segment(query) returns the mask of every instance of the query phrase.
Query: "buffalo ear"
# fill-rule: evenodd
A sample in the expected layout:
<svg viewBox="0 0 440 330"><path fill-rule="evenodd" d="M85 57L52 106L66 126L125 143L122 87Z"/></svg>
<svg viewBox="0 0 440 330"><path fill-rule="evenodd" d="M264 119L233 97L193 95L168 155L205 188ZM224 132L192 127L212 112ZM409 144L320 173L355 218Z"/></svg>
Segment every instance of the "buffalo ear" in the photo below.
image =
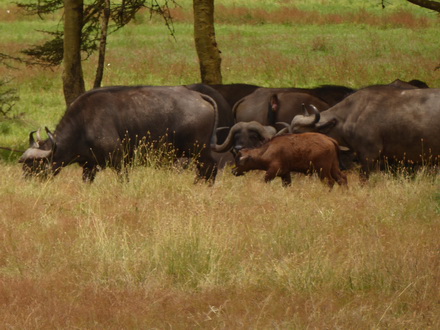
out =
<svg viewBox="0 0 440 330"><path fill-rule="evenodd" d="M327 122L317 124L316 127L318 132L325 134L326 134L337 124L337 120L338 119L334 118L333 119Z"/></svg>
<svg viewBox="0 0 440 330"><path fill-rule="evenodd" d="M251 158L251 156L247 155L243 156L241 156L240 155L238 164L242 166L245 165Z"/></svg>
<svg viewBox="0 0 440 330"><path fill-rule="evenodd" d="M277 112L279 109L279 100L277 94L272 94L270 98L270 105L271 109L273 112Z"/></svg>
<svg viewBox="0 0 440 330"><path fill-rule="evenodd" d="M273 94L270 98L267 116L268 124L270 125L274 125L276 120L277 114L279 111L280 106L279 101L277 94Z"/></svg>

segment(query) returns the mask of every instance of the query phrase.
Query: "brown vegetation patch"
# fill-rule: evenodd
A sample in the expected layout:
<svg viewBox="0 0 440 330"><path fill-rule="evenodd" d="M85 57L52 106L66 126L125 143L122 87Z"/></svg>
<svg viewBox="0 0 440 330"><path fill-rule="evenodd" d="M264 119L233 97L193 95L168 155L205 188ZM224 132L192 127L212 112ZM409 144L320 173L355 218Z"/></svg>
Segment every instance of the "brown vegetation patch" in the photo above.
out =
<svg viewBox="0 0 440 330"><path fill-rule="evenodd" d="M364 9L354 10L352 12L336 13L324 13L314 10L307 11L299 9L295 7L287 7L274 10L270 10L240 7L235 6L229 7L218 4L215 10L215 17L216 23L225 24L315 24L319 25L334 24L365 24L373 26L392 27L421 28L426 28L438 23L438 18L434 16L430 17L417 15L407 10L402 10L391 12L386 12L380 16ZM31 16L26 14L23 10L15 6L0 9L0 21L13 21L38 19L36 15ZM182 7L170 8L171 16L175 22L193 23L193 14L192 10L184 9ZM150 17L149 10L145 9L140 11L141 14ZM159 17L153 16L152 19L162 21ZM143 22L144 20L138 17L136 21Z"/></svg>
<svg viewBox="0 0 440 330"><path fill-rule="evenodd" d="M0 21L3 22L9 22L23 20L31 20L35 19L36 16L32 16L26 15L24 11L16 6L9 6L5 8L0 8Z"/></svg>
<svg viewBox="0 0 440 330"><path fill-rule="evenodd" d="M403 10L396 12L377 15L364 9L340 14L326 13L322 13L318 11L307 11L301 10L295 7L278 9L273 11L269 11L262 9L253 9L241 7L226 7L222 5L216 5L215 17L216 23L225 24L314 24L320 25L335 24L363 24L375 26L390 27L425 28L431 26L437 22L436 18L421 17L410 12ZM172 17L177 22L193 23L193 15L192 11L186 11L181 8L176 8L171 10Z"/></svg>

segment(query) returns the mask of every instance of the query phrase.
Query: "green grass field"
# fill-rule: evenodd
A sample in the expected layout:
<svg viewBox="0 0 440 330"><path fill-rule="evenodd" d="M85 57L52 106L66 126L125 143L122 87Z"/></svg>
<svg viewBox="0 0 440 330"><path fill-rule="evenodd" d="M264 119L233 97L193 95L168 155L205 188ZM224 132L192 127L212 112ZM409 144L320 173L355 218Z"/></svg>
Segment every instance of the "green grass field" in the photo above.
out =
<svg viewBox="0 0 440 330"><path fill-rule="evenodd" d="M308 328L379 329L436 329L440 327L440 176L422 172L413 177L375 172L367 184L360 184L357 171L348 172L349 189L334 188L330 193L317 177L294 175L291 188L282 188L279 178L265 185L262 171L235 178L228 167L220 172L214 185L193 184L195 171L172 168L136 167L130 170L130 182L122 184L112 170L101 171L93 185L82 184L80 167L70 166L50 181L24 180L15 154L0 151L0 329L76 328L81 329L239 329L304 329ZM356 88L401 79L421 79L433 87L440 87L438 40L439 21L436 15L403 1L391 1L384 11L376 1L241 1L227 0L217 7L217 40L222 53L223 83L243 82L273 87L284 86L312 87L323 84L340 84ZM147 12L138 15L135 22L109 37L104 85L131 84L178 85L199 82L198 64L192 37L191 1L185 0L182 8L174 9L175 40L171 36L159 18L150 19ZM16 64L16 70L0 64L0 76L11 80L7 87L18 89L19 98L9 118L0 118L0 146L26 149L29 131L45 126L54 129L65 109L61 83L61 67L50 70ZM35 30L56 28L60 21L59 14L44 20L22 16L12 5L1 2L0 7L0 52L13 54L46 37ZM93 56L84 65L86 84L90 88L97 59Z"/></svg>

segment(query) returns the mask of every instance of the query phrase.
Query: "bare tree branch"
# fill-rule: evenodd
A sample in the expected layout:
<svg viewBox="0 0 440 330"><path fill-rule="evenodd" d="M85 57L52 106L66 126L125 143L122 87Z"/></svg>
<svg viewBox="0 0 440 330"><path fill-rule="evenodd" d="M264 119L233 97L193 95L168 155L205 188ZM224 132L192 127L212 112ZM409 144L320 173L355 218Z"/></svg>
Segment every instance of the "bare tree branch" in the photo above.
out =
<svg viewBox="0 0 440 330"><path fill-rule="evenodd" d="M103 77L105 58L108 31L108 27L110 15L110 0L104 0L104 5L102 18L101 23L101 36L99 48L98 63L93 87L96 88L100 87Z"/></svg>
<svg viewBox="0 0 440 330"><path fill-rule="evenodd" d="M440 12L440 3L439 1L423 0L406 0L411 3L419 6L425 8L439 12Z"/></svg>

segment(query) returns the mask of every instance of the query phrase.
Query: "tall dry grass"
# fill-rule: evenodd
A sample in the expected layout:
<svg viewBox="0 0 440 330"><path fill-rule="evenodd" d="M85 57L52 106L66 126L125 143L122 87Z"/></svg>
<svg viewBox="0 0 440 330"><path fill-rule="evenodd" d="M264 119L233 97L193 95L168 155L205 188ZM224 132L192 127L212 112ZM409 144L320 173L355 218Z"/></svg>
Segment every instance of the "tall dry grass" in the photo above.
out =
<svg viewBox="0 0 440 330"><path fill-rule="evenodd" d="M322 328L326 327L359 328L436 328L440 323L439 291L440 271L438 241L440 222L440 196L438 176L419 175L412 179L375 174L366 186L360 185L356 173L349 173L349 191L336 187L331 191L315 177L295 176L293 186L284 190L279 179L265 185L262 172L250 173L243 177L233 177L228 168L220 173L215 185L193 184L194 172L138 167L130 171L130 183L121 183L110 169L99 174L95 183L87 186L80 181L81 173L77 167L66 168L58 177L46 182L23 180L17 166L3 164L0 174L0 197L2 201L0 220L0 321L7 328L176 328Z"/></svg>

